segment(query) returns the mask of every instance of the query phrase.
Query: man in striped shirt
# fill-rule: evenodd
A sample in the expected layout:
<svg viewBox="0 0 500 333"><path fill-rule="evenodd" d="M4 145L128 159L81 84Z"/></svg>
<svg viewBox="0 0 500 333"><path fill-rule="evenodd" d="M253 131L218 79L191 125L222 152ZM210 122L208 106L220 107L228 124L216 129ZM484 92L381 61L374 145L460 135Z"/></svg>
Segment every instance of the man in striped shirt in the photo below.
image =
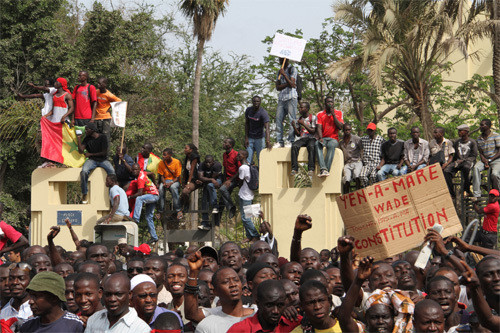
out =
<svg viewBox="0 0 500 333"><path fill-rule="evenodd" d="M480 124L480 128L481 134L477 140L479 155L480 153L480 160L475 165L473 169L473 196L476 198L481 196L481 172L486 169L491 169L490 176L490 187L499 190L500 168L500 134L491 131L491 120L487 119L483 119Z"/></svg>

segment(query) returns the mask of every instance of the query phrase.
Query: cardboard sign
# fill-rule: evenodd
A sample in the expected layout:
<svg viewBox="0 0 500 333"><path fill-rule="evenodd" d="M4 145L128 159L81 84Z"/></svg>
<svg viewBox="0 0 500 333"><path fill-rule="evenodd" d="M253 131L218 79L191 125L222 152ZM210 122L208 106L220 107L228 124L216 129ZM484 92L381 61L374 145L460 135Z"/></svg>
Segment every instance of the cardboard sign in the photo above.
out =
<svg viewBox="0 0 500 333"><path fill-rule="evenodd" d="M111 126L114 127L125 127L126 117L127 106L127 102L126 101L123 101L119 102L112 102L110 103L112 108L112 121Z"/></svg>
<svg viewBox="0 0 500 333"><path fill-rule="evenodd" d="M355 237L355 252L364 257L369 255L378 260L386 258L418 246L422 243L427 229L431 228L437 223L443 226L442 236L446 237L462 231L462 226L456 212L447 188L442 170L439 164L435 164L403 176L392 178L360 190L336 198L339 209L346 229L346 233Z"/></svg>
<svg viewBox="0 0 500 333"><path fill-rule="evenodd" d="M295 61L300 62L304 51L307 40L296 38L285 35L284 34L276 33L274 38L272 47L270 53L271 55L289 59Z"/></svg>

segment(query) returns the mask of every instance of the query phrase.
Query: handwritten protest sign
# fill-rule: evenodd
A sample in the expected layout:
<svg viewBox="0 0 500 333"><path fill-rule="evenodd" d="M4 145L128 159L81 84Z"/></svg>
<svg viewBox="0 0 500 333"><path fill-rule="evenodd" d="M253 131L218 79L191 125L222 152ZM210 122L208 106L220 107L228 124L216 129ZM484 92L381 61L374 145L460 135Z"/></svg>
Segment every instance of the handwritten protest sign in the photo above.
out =
<svg viewBox="0 0 500 333"><path fill-rule="evenodd" d="M123 101L119 102L114 102L110 103L112 108L112 121L111 126L114 127L125 127L126 117L127 106L127 102L126 101Z"/></svg>
<svg viewBox="0 0 500 333"><path fill-rule="evenodd" d="M269 55L277 56L282 58L286 58L295 61L300 62L306 45L306 40L298 38L291 37L280 33L276 33L274 38L272 47Z"/></svg>
<svg viewBox="0 0 500 333"><path fill-rule="evenodd" d="M377 259L387 258L420 245L423 241L426 231L437 223L442 225L444 229L441 235L445 237L460 232L462 228L447 188L442 170L439 164L435 164L406 175L390 179L351 193L341 196L336 199L346 230L347 234L355 237L355 251L362 257L369 255Z"/></svg>

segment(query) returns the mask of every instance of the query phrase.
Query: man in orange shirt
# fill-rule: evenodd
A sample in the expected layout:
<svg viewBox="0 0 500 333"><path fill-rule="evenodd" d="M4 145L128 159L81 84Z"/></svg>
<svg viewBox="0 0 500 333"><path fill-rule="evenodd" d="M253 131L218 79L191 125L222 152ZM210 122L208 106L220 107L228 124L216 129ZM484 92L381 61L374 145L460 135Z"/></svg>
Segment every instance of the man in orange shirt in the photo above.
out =
<svg viewBox="0 0 500 333"><path fill-rule="evenodd" d="M122 100L117 97L107 89L107 78L102 77L98 79L97 88L97 105L95 118L95 122L97 126L99 132L105 134L109 144L110 142L110 125L112 116L111 115L111 102L118 102Z"/></svg>
<svg viewBox="0 0 500 333"><path fill-rule="evenodd" d="M179 181L182 169L182 165L180 161L172 157L173 152L171 148L167 148L163 150L163 157L162 161L158 165L159 184L160 201L160 205L158 210L159 214L163 212L165 203L165 191L169 190L172 196L173 206L176 213L181 210L179 197L179 193L180 183Z"/></svg>

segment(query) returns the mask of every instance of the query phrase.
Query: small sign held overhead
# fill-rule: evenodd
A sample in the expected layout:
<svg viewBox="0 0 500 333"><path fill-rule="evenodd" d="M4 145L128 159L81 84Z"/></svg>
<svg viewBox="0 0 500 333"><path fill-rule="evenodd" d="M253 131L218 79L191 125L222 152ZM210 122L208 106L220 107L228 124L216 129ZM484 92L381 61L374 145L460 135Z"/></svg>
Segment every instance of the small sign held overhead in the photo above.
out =
<svg viewBox="0 0 500 333"><path fill-rule="evenodd" d="M126 117L127 107L128 103L125 101L122 101L118 102L112 102L110 103L112 108L112 121L111 126L114 127L125 127Z"/></svg>
<svg viewBox="0 0 500 333"><path fill-rule="evenodd" d="M307 42L306 40L285 35L284 34L276 33L274 38L272 47L270 53L271 55L283 58L290 59L290 60L300 62Z"/></svg>

